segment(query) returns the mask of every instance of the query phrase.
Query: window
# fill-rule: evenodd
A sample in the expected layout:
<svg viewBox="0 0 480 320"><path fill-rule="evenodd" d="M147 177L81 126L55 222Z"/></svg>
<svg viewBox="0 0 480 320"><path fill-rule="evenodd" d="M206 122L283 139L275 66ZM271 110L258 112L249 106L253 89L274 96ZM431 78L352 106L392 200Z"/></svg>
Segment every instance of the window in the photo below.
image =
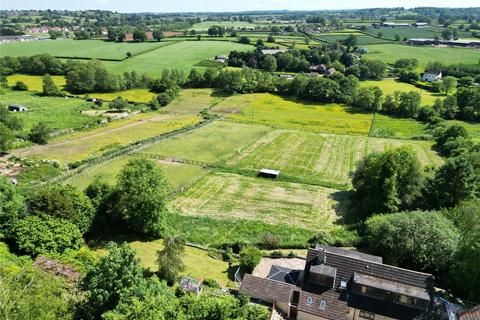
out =
<svg viewBox="0 0 480 320"><path fill-rule="evenodd" d="M318 307L322 310L325 310L326 306L326 302L322 300L321 302L320 300L320 306Z"/></svg>
<svg viewBox="0 0 480 320"><path fill-rule="evenodd" d="M403 295L396 295L395 300L397 302L404 304L415 305L416 303L416 298L411 297Z"/></svg>
<svg viewBox="0 0 480 320"><path fill-rule="evenodd" d="M310 305L314 302L313 301L312 297L307 297L306 303L309 305Z"/></svg>
<svg viewBox="0 0 480 320"><path fill-rule="evenodd" d="M359 316L361 318L373 320L375 319L375 314L368 312L364 311L360 311Z"/></svg>
<svg viewBox="0 0 480 320"><path fill-rule="evenodd" d="M345 278L341 278L340 281L339 288L341 289L345 289L347 286L347 280Z"/></svg>

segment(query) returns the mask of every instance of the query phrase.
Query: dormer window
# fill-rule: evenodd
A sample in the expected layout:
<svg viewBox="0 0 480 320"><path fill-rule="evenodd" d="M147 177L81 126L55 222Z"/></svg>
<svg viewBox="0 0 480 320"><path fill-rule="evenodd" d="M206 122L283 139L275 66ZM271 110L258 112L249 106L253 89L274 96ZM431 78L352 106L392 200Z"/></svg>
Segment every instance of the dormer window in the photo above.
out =
<svg viewBox="0 0 480 320"><path fill-rule="evenodd" d="M313 301L312 297L308 296L306 301L307 305L311 305L313 302Z"/></svg>

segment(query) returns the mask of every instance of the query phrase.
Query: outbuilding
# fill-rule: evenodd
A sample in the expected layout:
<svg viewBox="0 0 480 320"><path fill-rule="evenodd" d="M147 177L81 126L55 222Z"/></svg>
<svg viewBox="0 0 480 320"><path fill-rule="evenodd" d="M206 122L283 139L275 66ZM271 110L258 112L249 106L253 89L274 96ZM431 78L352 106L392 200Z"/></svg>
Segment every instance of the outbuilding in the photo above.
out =
<svg viewBox="0 0 480 320"><path fill-rule="evenodd" d="M264 168L260 170L258 176L266 178L276 179L279 176L280 172L280 171L270 169L266 169Z"/></svg>
<svg viewBox="0 0 480 320"><path fill-rule="evenodd" d="M8 106L8 110L11 112L25 112L29 109L24 106L25 105L17 104L12 104Z"/></svg>

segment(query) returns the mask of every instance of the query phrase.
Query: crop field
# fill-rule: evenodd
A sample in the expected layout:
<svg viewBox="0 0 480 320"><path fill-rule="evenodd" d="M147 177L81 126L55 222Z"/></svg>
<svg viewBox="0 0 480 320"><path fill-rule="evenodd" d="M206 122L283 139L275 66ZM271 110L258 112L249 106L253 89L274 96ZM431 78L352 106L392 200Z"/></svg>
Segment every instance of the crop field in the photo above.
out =
<svg viewBox="0 0 480 320"><path fill-rule="evenodd" d="M418 136L425 134L424 129L425 125L422 123L413 119L407 119L397 118L391 117L386 115L376 114L375 119L372 126L371 133L374 136L381 132L389 132L393 138L407 139L411 139Z"/></svg>
<svg viewBox="0 0 480 320"><path fill-rule="evenodd" d="M86 124L94 124L99 118L80 113L82 111L91 110L92 104L88 103L81 99L54 97L42 97L23 91L17 91L5 90L0 96L0 103L4 105L12 103L25 105L29 110L26 112L17 113L17 115L23 122L23 131L27 132L35 125L39 122L46 122L53 131L56 131L81 127Z"/></svg>
<svg viewBox="0 0 480 320"><path fill-rule="evenodd" d="M133 89L111 93L91 93L87 96L94 98L102 99L106 101L112 101L117 97L121 97L126 100L130 102L146 103L151 102L152 98L156 97L156 94L152 92L147 89Z"/></svg>
<svg viewBox="0 0 480 320"><path fill-rule="evenodd" d="M190 125L197 123L200 117L195 116L173 117L166 115L157 115L155 116L150 115L146 118L141 116L133 117L125 121L119 121L113 126L108 126L84 132L79 132L63 137L57 141L53 141L47 145L39 145L26 149L16 150L14 154L24 157L31 157L35 159L55 159L63 163L68 163L85 159L116 147L152 137Z"/></svg>
<svg viewBox="0 0 480 320"><path fill-rule="evenodd" d="M191 160L209 163L215 163L230 158L242 148L252 143L267 133L271 129L267 127L237 123L217 121L209 125L188 133L167 140L161 141L141 151L147 155L152 154L162 158Z"/></svg>
<svg viewBox="0 0 480 320"><path fill-rule="evenodd" d="M372 114L362 113L358 110L338 104L309 104L286 99L270 94L251 94L247 95L239 95L228 98L223 101L214 108L215 112L225 116L230 119L237 121L263 124L288 129L297 129L306 131L362 135L367 135L369 131L372 119Z"/></svg>
<svg viewBox="0 0 480 320"><path fill-rule="evenodd" d="M126 43L128 42L110 42L99 40L81 40L59 39L57 40L51 40L11 43L2 45L0 56L20 56L47 53L53 56L69 58L85 58L108 59L122 60L126 57L127 51L134 55L172 44L166 41L158 42Z"/></svg>
<svg viewBox="0 0 480 320"><path fill-rule="evenodd" d="M295 131L277 130L268 134L232 159L229 164L235 166L252 169L271 168L291 176L296 176L307 182L325 182L331 184L350 184L350 174L354 171L356 163L369 153L377 151L382 151L402 145L409 145L415 150L420 161L424 165L441 163L441 159L431 148L432 143L424 141L412 141L389 139L383 139L355 136L319 134Z"/></svg>
<svg viewBox="0 0 480 320"><path fill-rule="evenodd" d="M185 215L204 216L219 219L235 219L260 221L270 224L282 224L297 227L319 230L327 230L340 220L346 200L344 194L336 190L315 186L284 182L267 180L226 173L212 173L196 182L191 188L174 199L172 206L179 208Z"/></svg>
<svg viewBox="0 0 480 320"><path fill-rule="evenodd" d="M364 55L365 58L378 59L388 63L394 63L396 60L404 58L414 58L418 59L421 66L425 66L430 62L438 61L446 64L450 64L455 61L458 61L459 57L461 57L461 62L467 64L476 64L480 58L480 52L475 49L448 47L444 47L418 46L395 44L379 44L369 46L370 53Z"/></svg>
<svg viewBox="0 0 480 320"><path fill-rule="evenodd" d="M384 94L391 94L396 91L404 92L408 92L413 91L420 93L421 97L421 101L422 105L433 105L436 99L442 99L445 97L438 93L434 93L417 87L411 84L406 83L394 80L395 79L384 79L379 81L361 81L360 84L362 87L377 86L382 90Z"/></svg>
<svg viewBox="0 0 480 320"><path fill-rule="evenodd" d="M105 64L108 69L116 73L121 74L126 71L131 71L135 70L138 74L146 73L153 77L160 77L163 69L177 69L188 72L198 63L204 60L215 57L216 55L227 54L232 50L243 51L252 50L253 46L227 41L183 41L154 50L141 55L136 56L121 62L106 61ZM201 69L203 67L194 67Z"/></svg>
<svg viewBox="0 0 480 320"><path fill-rule="evenodd" d="M99 164L87 169L80 174L73 177L64 182L75 186L82 190L88 186L95 178L97 178L109 184L114 184L118 174L129 160L133 158L133 156L125 156L103 163ZM177 190L188 185L208 172L201 167L192 165L161 161L157 161L157 165L161 168L164 175L167 181L173 190Z"/></svg>
<svg viewBox="0 0 480 320"><path fill-rule="evenodd" d="M245 21L203 21L198 23L197 23L192 26L191 30L200 31L206 31L212 26L221 26L225 28L226 29L235 28L233 29L250 28L255 28L257 24L247 22Z"/></svg>
<svg viewBox="0 0 480 320"><path fill-rule="evenodd" d="M28 90L31 91L42 92L43 88L43 76L26 75L20 74L14 74L16 75L11 75L7 77L8 86L14 86L17 81L20 81L24 83L28 86ZM52 76L52 79L58 88L61 89L65 86L66 80L64 76Z"/></svg>

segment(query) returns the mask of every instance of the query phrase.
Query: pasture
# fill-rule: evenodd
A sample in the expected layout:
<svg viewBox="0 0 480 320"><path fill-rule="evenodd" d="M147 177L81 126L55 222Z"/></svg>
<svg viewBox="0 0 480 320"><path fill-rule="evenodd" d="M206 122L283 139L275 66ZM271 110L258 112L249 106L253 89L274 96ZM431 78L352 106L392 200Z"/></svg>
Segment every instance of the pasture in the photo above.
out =
<svg viewBox="0 0 480 320"><path fill-rule="evenodd" d="M227 173L212 173L197 181L193 186L173 200L172 206L181 210L185 215L200 216L218 219L252 220L272 224L282 224L295 227L319 230L327 230L340 220L345 208L346 203L345 194L336 190L316 186L262 179Z"/></svg>
<svg viewBox="0 0 480 320"><path fill-rule="evenodd" d="M394 138L405 139L411 139L425 134L424 129L425 125L422 123L414 119L398 118L380 114L377 113L373 122L371 130L371 136L384 135L381 133L387 133L390 137Z"/></svg>
<svg viewBox="0 0 480 320"><path fill-rule="evenodd" d="M245 21L203 21L198 23L194 24L190 30L201 31L206 31L212 26L221 26L227 29L255 28L256 24Z"/></svg>
<svg viewBox="0 0 480 320"><path fill-rule="evenodd" d="M391 41L385 39L381 39L367 35L359 34L354 34L357 36L358 44L358 45L362 45L379 44L391 43ZM350 35L347 33L339 34L335 34L327 33L326 34L322 34L315 37L317 39L328 42L335 42L345 40Z"/></svg>
<svg viewBox="0 0 480 320"><path fill-rule="evenodd" d="M436 99L442 99L445 97L438 93L434 93L417 87L411 84L406 83L402 82L392 79L384 79L379 81L361 81L359 86L366 87L371 87L375 86L381 89L385 95L390 94L396 91L404 92L408 92L413 91L420 93L422 106L425 105L433 105Z"/></svg>
<svg viewBox="0 0 480 320"><path fill-rule="evenodd" d="M105 66L111 71L122 75L126 71L131 71L135 70L138 74L146 73L153 77L160 77L163 69L178 69L188 73L193 68L206 69L202 67L194 67L200 62L215 57L216 55L227 54L233 50L242 51L253 50L252 46L229 41L183 41L154 50L141 55L135 56L127 60L120 62L106 61Z"/></svg>
<svg viewBox="0 0 480 320"><path fill-rule="evenodd" d="M18 74L7 76L7 83L9 87L14 86L17 81L20 81L24 83L28 86L28 90L31 91L42 92L43 88L43 77L41 76L28 75ZM60 90L66 85L66 80L64 76L51 76L53 81Z"/></svg>
<svg viewBox="0 0 480 320"><path fill-rule="evenodd" d="M173 115L195 115L204 109L207 109L214 105L219 103L223 98L221 97L214 97L212 89L182 89L178 97L165 107L161 109L161 112L166 113Z"/></svg>
<svg viewBox="0 0 480 320"><path fill-rule="evenodd" d="M427 38L432 39L436 36L442 37L441 35L443 28L433 27L431 26L419 28L411 26L403 26L399 27L389 28L371 29L364 32L376 36L377 36L380 31L382 34L382 38L386 39L395 40L395 35L399 35L402 39L405 38L409 39L416 38Z"/></svg>
<svg viewBox="0 0 480 320"><path fill-rule="evenodd" d="M81 160L98 155L108 150L124 145L149 138L187 126L197 123L200 119L196 116L174 117L156 114L142 115L135 116L123 121L119 120L110 125L83 132L76 132L69 135L63 136L47 145L37 145L30 148L17 150L13 152L15 155L37 159L55 159L65 164Z"/></svg>
<svg viewBox="0 0 480 320"><path fill-rule="evenodd" d="M418 59L421 66L425 66L430 62L438 61L447 64L454 62L469 64L474 64L478 63L480 56L479 50L474 49L451 47L414 46L412 45L389 44L368 45L370 53L362 55L364 58L371 59L378 59L388 63L394 63L396 60L406 58L414 58Z"/></svg>
<svg viewBox="0 0 480 320"><path fill-rule="evenodd" d="M478 142L479 140L480 142L480 124L478 123L471 123L463 121L457 120L449 120L448 123L451 124L455 124L464 126L472 137L472 138Z"/></svg>
<svg viewBox="0 0 480 320"><path fill-rule="evenodd" d="M135 157L133 156L124 156L96 165L91 166L79 174L65 181L65 183L73 185L82 190L84 189L96 178L109 184L114 184L118 174L129 160ZM162 171L173 192L188 185L208 172L199 166L161 161L156 161L157 165Z"/></svg>
<svg viewBox="0 0 480 320"><path fill-rule="evenodd" d="M139 43L117 42L111 42L99 40L83 40L60 39L56 40L48 40L42 41L22 42L3 44L0 52L0 56L20 56L40 54L46 53L56 57L69 58L104 59L122 60L126 58L127 52L137 55L141 53L172 44L172 42L143 42Z"/></svg>
<svg viewBox="0 0 480 320"><path fill-rule="evenodd" d="M213 123L194 131L159 142L143 150L142 153L146 155L153 155L160 158L190 160L208 163L216 163L223 160L224 161L231 157L241 149L257 140L270 130L268 127L219 121Z"/></svg>
<svg viewBox="0 0 480 320"><path fill-rule="evenodd" d="M236 157L229 161L229 165L256 170L263 168L269 168L279 170L284 174L297 177L306 182L315 183L342 184L348 185L350 181L350 175L354 170L357 162L371 152L380 152L403 145L411 146L416 152L422 165L437 164L441 163L440 157L431 149L432 143L424 141L414 141L387 139L383 139L355 136L319 134L295 131L275 130L241 152Z"/></svg>
<svg viewBox="0 0 480 320"><path fill-rule="evenodd" d="M95 124L100 118L87 115L80 112L92 109L92 104L88 103L81 99L72 98L50 97L46 97L38 96L29 92L23 91L19 91L5 90L0 96L0 104L7 105L12 103L17 104L22 104L29 108L27 112L16 113L23 122L23 131L27 132L35 125L39 122L46 122L53 131L59 131L69 129L80 128L88 124Z"/></svg>
<svg viewBox="0 0 480 320"><path fill-rule="evenodd" d="M285 99L281 97L270 94L249 94L229 97L216 106L212 109L219 114L236 121L255 123L288 129L295 129L307 131L346 134L367 135L369 131L372 119L372 114L362 113L358 110L338 104L326 104L304 103L297 101Z"/></svg>

